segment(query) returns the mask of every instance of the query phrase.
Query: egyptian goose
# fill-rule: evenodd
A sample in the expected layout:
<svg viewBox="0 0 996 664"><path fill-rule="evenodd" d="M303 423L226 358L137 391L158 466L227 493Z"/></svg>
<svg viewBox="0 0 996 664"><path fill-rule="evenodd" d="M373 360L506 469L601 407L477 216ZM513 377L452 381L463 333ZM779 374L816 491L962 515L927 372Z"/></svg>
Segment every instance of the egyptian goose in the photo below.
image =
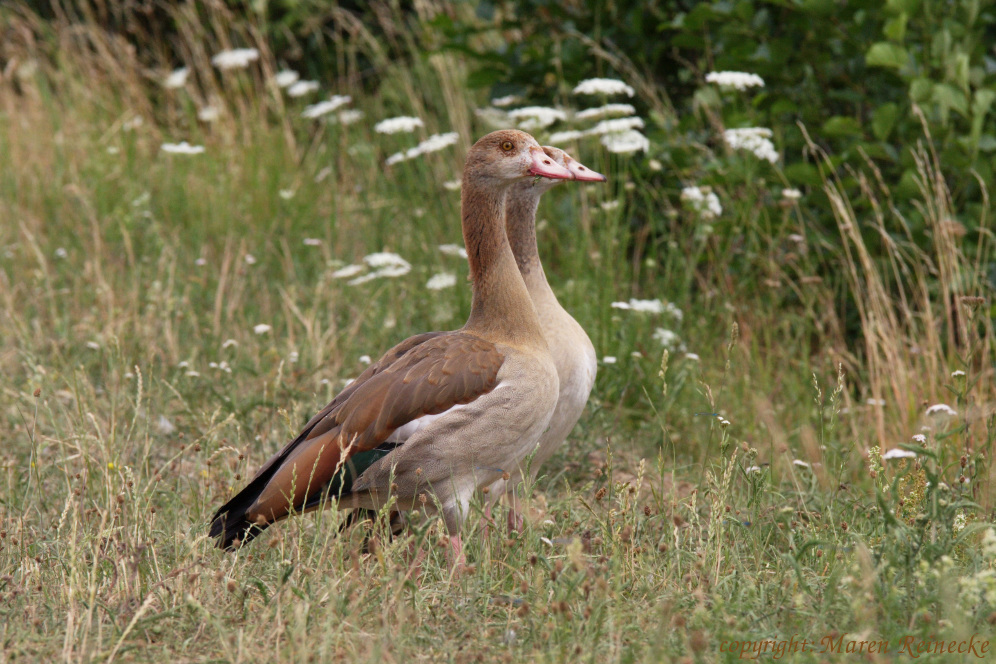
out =
<svg viewBox="0 0 996 664"><path fill-rule="evenodd" d="M221 548L231 549L251 540L269 525L289 515L323 507L330 496L338 497L339 508L379 509L393 495L400 510L410 510L416 505L431 513L439 505L458 565L463 559L460 532L473 492L516 470L536 445L551 418L559 393L557 371L505 233L505 197L510 186L527 178L574 179L571 172L551 159L528 133L504 129L481 138L468 152L462 180L462 225L472 284L472 306L468 322L458 331L419 334L400 343L367 369L308 422L299 435L263 465L252 481L214 514L209 532Z"/></svg>
<svg viewBox="0 0 996 664"><path fill-rule="evenodd" d="M534 477L540 467L565 440L579 419L593 387L597 367L595 350L587 334L572 316L561 306L548 282L538 254L535 223L540 197L560 181L543 179L536 182L526 181L516 183L509 191L506 206L506 232L519 270L538 315L543 334L549 346L559 376L559 395L556 407L547 429L542 435L530 464L530 474ZM508 481L499 479L488 488L488 514L493 503L506 493L510 504L508 525L510 529L521 529L521 518L516 507L514 489L522 476L514 473ZM545 152L559 164L569 169L578 181L605 182L605 176L590 170L558 148L544 147Z"/></svg>

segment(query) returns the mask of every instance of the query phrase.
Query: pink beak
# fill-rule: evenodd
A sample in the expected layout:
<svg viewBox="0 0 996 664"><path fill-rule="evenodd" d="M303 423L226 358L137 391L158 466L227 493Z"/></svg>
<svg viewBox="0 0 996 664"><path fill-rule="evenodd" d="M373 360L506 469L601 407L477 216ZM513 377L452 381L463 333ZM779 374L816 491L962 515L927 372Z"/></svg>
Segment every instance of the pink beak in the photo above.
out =
<svg viewBox="0 0 996 664"><path fill-rule="evenodd" d="M574 176L577 181L599 182L603 182L607 181L607 177L586 167L582 164L568 155L565 155L567 167Z"/></svg>
<svg viewBox="0 0 996 664"><path fill-rule="evenodd" d="M545 153L541 147L530 147L530 152L532 159L532 164L529 171L532 175L540 176L552 179L560 179L571 180L575 179L575 175L569 170L558 164Z"/></svg>

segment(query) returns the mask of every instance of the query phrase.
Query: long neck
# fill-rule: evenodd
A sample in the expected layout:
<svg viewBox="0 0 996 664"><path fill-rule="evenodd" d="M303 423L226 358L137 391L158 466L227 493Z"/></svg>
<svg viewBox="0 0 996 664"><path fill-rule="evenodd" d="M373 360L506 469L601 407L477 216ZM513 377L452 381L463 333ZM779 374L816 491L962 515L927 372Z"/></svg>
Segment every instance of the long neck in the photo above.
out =
<svg viewBox="0 0 996 664"><path fill-rule="evenodd" d="M531 183L517 183L509 193L506 203L506 230L510 246L527 289L534 303L540 298L552 295L538 252L535 223L539 200L543 190L537 188Z"/></svg>
<svg viewBox="0 0 996 664"><path fill-rule="evenodd" d="M534 307L519 272L505 232L505 206L506 190L488 186L476 178L465 177L462 189L462 226L473 287L473 295L471 313L464 329L475 331L492 340L516 344L542 342L542 334Z"/></svg>

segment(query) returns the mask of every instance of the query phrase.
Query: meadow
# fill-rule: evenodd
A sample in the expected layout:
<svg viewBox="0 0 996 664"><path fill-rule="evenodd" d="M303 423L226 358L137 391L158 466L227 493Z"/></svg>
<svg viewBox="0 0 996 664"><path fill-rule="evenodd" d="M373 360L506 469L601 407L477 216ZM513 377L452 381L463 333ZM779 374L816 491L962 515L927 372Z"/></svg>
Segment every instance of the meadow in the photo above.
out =
<svg viewBox="0 0 996 664"><path fill-rule="evenodd" d="M809 127L808 152L819 182L799 187L784 173L777 133L728 134L723 109L743 120L761 87L747 79L702 79L697 132L678 131L676 109L652 82L613 58L600 59L603 75L624 85L576 90L580 80L555 80L556 108L528 99L500 99L465 85L469 65L459 54L431 49L434 23L397 38L413 57L393 63L361 24L349 40L326 44L328 59L349 65L362 56L379 68L377 90L349 77L298 86L255 25L218 10L205 18L177 8L175 58L151 69L131 45L102 30L92 12L46 20L14 4L0 10L0 604L0 661L428 661L714 662L750 659L890 661L929 653L946 661L976 661L996 649L996 535L991 461L996 441L996 348L992 270L994 240L987 208L960 209L928 133L906 148L916 166L912 201L926 230L914 235L875 162L845 173ZM446 563L442 525L433 519L392 540L377 523L340 530L343 515L330 510L285 521L236 554L219 552L206 535L210 515L341 388L394 343L417 332L460 327L470 310L459 223L459 179L467 147L497 126L523 126L542 142L554 142L609 178L605 185L562 184L544 196L537 219L541 256L557 297L588 332L601 359L588 410L563 447L523 492L527 516L522 533L483 532L482 505L476 502L465 533L469 569L455 574ZM430 552L420 571L407 562L412 541ZM694 168L668 159L677 146L700 156Z"/></svg>

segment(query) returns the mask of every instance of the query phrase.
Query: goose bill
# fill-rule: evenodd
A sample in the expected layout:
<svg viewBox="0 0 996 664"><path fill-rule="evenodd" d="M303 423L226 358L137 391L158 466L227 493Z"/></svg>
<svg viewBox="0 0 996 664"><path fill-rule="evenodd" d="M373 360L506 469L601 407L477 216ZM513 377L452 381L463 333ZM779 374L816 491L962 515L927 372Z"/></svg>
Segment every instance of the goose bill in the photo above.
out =
<svg viewBox="0 0 996 664"><path fill-rule="evenodd" d="M544 177L552 179L559 179L572 180L575 176L566 168L558 164L552 159L540 147L532 147L530 151L532 159L532 164L529 170L530 174Z"/></svg>

